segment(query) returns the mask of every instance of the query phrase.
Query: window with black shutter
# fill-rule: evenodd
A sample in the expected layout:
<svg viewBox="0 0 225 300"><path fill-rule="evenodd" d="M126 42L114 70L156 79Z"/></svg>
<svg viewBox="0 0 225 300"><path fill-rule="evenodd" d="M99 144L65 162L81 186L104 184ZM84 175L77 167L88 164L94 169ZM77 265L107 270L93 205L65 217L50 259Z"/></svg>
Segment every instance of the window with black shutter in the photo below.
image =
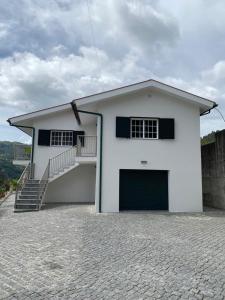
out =
<svg viewBox="0 0 225 300"><path fill-rule="evenodd" d="M116 137L122 138L143 139L174 139L175 137L174 119L170 118L144 118L136 117L132 118L128 117L116 117Z"/></svg>

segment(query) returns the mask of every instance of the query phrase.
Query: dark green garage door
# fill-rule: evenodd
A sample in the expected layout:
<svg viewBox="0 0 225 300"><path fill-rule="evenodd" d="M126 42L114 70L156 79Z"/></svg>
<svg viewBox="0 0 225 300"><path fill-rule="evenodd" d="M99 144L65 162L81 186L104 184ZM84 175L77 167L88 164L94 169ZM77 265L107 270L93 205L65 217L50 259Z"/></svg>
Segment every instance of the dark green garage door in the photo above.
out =
<svg viewBox="0 0 225 300"><path fill-rule="evenodd" d="M168 210L168 171L144 170L120 170L120 210Z"/></svg>

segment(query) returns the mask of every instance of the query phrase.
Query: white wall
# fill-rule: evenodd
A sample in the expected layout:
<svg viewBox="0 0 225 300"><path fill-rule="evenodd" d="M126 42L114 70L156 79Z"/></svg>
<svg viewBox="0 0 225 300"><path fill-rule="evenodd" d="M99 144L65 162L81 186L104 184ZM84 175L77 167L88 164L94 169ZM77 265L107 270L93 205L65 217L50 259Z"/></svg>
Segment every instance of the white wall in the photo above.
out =
<svg viewBox="0 0 225 300"><path fill-rule="evenodd" d="M103 143L103 172L102 176L103 180L102 193L102 212L119 212L119 169L132 169L169 170L169 211L174 212L189 212L202 211L201 161L200 148L200 127L199 106L155 92L149 96L147 92L143 93L144 92L118 98L99 104L98 109L104 116ZM175 118L175 140L140 140L117 138L115 137L116 121L116 116ZM148 160L148 165L143 167L140 163L141 160Z"/></svg>
<svg viewBox="0 0 225 300"><path fill-rule="evenodd" d="M86 135L96 135L96 119L92 117L86 116L82 116L82 124L83 125L79 126L75 118L73 111L71 110L56 113L34 120L33 125L35 128L35 135L34 154L35 174L35 178L40 179L42 176L47 165L49 159L65 151L70 147L42 146L38 145L38 129L74 130L84 130Z"/></svg>
<svg viewBox="0 0 225 300"><path fill-rule="evenodd" d="M76 168L52 182L49 183L45 199L45 203L52 202L66 202L73 203L71 202L86 203L95 203L95 179L96 169L95 165L81 165Z"/></svg>

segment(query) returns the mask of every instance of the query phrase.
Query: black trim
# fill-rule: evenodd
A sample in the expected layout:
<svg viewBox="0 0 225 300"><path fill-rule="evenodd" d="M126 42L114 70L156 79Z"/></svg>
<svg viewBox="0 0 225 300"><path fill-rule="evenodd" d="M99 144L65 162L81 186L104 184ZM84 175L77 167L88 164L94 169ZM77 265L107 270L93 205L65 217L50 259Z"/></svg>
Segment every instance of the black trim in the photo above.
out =
<svg viewBox="0 0 225 300"><path fill-rule="evenodd" d="M73 131L73 146L76 146L77 144L77 136L85 136L85 131ZM80 137L81 145L83 148L84 146L84 138Z"/></svg>
<svg viewBox="0 0 225 300"><path fill-rule="evenodd" d="M79 125L81 125L81 122L79 114L77 108L76 103L72 101L71 104L70 102L73 111L76 119Z"/></svg>
<svg viewBox="0 0 225 300"><path fill-rule="evenodd" d="M38 145L41 146L50 146L51 142L51 130L49 130L39 129L38 132Z"/></svg>
<svg viewBox="0 0 225 300"><path fill-rule="evenodd" d="M117 116L116 119L116 137L119 138L130 138L131 134L130 133L130 126L131 118L129 117L125 117Z"/></svg>
<svg viewBox="0 0 225 300"><path fill-rule="evenodd" d="M175 137L175 122L173 118L160 118L159 121L159 129L158 138L161 139L174 139Z"/></svg>
<svg viewBox="0 0 225 300"><path fill-rule="evenodd" d="M219 106L217 103L214 103L213 107L200 114L200 116L203 116L208 114L212 111L211 110Z"/></svg>

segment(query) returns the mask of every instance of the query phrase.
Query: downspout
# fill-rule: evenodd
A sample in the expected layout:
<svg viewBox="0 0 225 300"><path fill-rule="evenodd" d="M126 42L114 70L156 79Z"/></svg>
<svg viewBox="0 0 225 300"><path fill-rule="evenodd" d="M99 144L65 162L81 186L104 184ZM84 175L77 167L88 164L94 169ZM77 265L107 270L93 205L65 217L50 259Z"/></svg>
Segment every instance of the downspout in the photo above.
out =
<svg viewBox="0 0 225 300"><path fill-rule="evenodd" d="M32 147L31 158L31 162L33 165L34 151L34 146L35 132L35 128L33 127L28 126L16 125L11 123L10 119L8 119L7 121L11 127L12 126L13 126L19 129L21 128L25 128L32 129Z"/></svg>
<svg viewBox="0 0 225 300"><path fill-rule="evenodd" d="M100 113L98 113L87 111L77 109L77 112L86 114L95 115L99 117L100 117L100 158L99 175L99 211L101 214L102 202L102 151L103 153L102 149L103 133L103 115Z"/></svg>
<svg viewBox="0 0 225 300"><path fill-rule="evenodd" d="M211 108L200 114L200 116L203 116L209 114L211 111L213 109L219 106L218 105L217 103L214 103L212 108Z"/></svg>

